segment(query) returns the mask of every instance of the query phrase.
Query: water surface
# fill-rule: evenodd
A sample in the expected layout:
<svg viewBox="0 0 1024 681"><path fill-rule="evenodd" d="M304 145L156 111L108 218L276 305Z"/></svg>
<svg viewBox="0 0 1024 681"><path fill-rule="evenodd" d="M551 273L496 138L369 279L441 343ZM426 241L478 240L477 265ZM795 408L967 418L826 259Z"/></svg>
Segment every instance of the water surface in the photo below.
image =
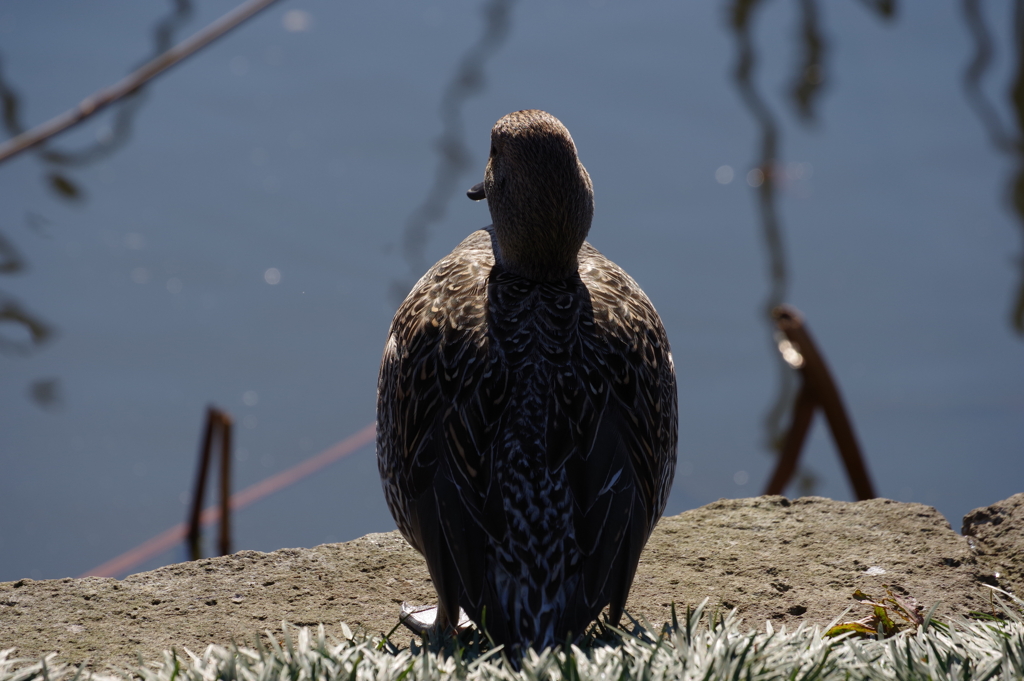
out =
<svg viewBox="0 0 1024 681"><path fill-rule="evenodd" d="M1021 167L1021 99L1013 100L1022 51L1011 3L909 2L558 2L398 1L363 4L292 0L278 5L158 80L129 106L98 117L37 152L0 165L0 334L0 580L76 576L184 519L204 407L214 402L236 418L235 489L243 488L314 454L373 421L377 365L398 296L424 269L488 219L485 205L468 202L462 191L482 177L492 122L516 108L546 108L568 125L595 184L597 209L590 241L639 280L658 308L672 341L680 385L679 469L667 513L761 492L774 463L769 443L788 422L774 407L797 385L774 349L765 306L785 300L802 309L841 386L879 495L936 506L957 529L961 515L1024 489L1024 347L1019 316L1024 232L1013 193ZM234 6L226 0L52 2L0 4L0 69L7 103L6 131L44 121ZM236 515L235 548L265 550L343 540L395 527L382 500L371 446ZM788 493L852 498L820 417L804 452L801 476ZM466 154L464 165L442 162L438 139ZM181 560L173 550L136 569ZM459 74L483 77L451 86Z"/></svg>

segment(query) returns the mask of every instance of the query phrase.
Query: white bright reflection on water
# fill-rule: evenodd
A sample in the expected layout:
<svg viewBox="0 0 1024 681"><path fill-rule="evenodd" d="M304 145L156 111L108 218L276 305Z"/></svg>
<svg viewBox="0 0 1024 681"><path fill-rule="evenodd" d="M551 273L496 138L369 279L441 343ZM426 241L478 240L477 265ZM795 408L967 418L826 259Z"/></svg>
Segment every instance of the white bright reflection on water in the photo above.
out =
<svg viewBox="0 0 1024 681"><path fill-rule="evenodd" d="M308 11L294 9L286 12L282 19L282 24L285 29L291 32L301 32L310 30L312 26L312 17Z"/></svg>
<svg viewBox="0 0 1024 681"><path fill-rule="evenodd" d="M191 490L203 412L212 403L235 417L234 489L243 488L317 453L372 422L378 363L393 309L391 282L413 278L401 256L401 231L433 183L440 94L481 27L478 5L469 1L350 3L298 0L275 7L153 83L133 125L133 139L102 162L64 170L88 198L78 205L57 200L45 186L46 166L32 154L0 166L0 231L29 263L23 273L0 276L0 287L57 330L53 339L32 357L0 355L1 580L77 575L183 520L182 490ZM957 528L964 512L1021 491L1024 426L1024 347L1007 329L1022 232L1003 205L1013 164L993 150L961 94L960 79L971 49L957 3L902 2L895 24L881 24L859 3L820 3L829 52L817 126L801 128L786 95L798 57L796 3L766 3L756 13L757 80L779 126L780 159L773 176L790 274L788 300L802 310L838 381L881 495L936 505ZM472 170L457 185L464 190L482 177L491 124L510 110L542 106L565 121L594 180L598 206L590 241L639 280L666 321L680 377L680 467L668 512L760 490L770 474L761 420L775 393L778 351L761 318L768 278L756 192L744 180L758 159L759 132L730 80L736 49L719 2L555 3L516 3L509 41L485 69L486 88L461 113ZM150 53L152 29L172 4L128 0L0 3L3 72L28 124L44 120L118 78ZM236 515L234 546L262 551L392 529L369 447ZM488 219L486 205L469 202L459 190L430 234L423 260L433 262ZM847 500L850 492L819 416L803 457L823 481L817 493ZM60 379L61 406L44 410L28 399L29 386L52 376ZM203 0L179 40L235 6L235 0ZM108 115L60 138L59 148L86 147L111 120ZM1012 66L1004 43L988 85L999 107ZM990 23L1007 26L1009 7L986 4ZM707 169L735 168L733 182L721 186ZM287 277L274 287L264 278L270 266ZM246 406L243 395L258 385L259 407ZM245 77L231 73L235 57L245 58ZM133 249L131 234L144 235L144 248ZM174 551L142 568L181 557Z"/></svg>

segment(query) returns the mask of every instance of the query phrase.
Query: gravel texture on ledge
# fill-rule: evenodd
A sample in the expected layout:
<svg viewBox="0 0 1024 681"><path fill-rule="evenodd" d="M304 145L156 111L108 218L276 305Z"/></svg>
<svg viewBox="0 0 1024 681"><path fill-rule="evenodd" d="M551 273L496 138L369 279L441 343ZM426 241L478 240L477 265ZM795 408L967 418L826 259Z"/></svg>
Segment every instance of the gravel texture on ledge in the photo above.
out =
<svg viewBox="0 0 1024 681"><path fill-rule="evenodd" d="M642 557L626 610L656 624L668 619L671 602L684 609L710 597L709 608L736 609L749 628L764 628L766 619L775 625L827 624L849 605L855 588L874 596L884 595L884 585L917 598L926 608L941 600L934 616L941 618L989 609L988 583L1021 595L1024 591L1024 493L972 513L964 519L965 536L957 535L940 513L927 506L880 499L851 503L811 497L790 501L779 496L721 501L661 520ZM435 595L422 558L394 531L308 549L284 549L267 554L253 551L169 566L123 579L89 578L0 583L0 649L16 647L17 658L37 658L56 651L58 660L97 669L133 667L139 658L158 659L164 649L203 651L209 643L250 642L257 631L279 630L282 620L300 626L326 625L327 635L342 639L341 621L359 633L379 634L395 627L400 602L431 603ZM408 642L409 636L400 630L395 642Z"/></svg>

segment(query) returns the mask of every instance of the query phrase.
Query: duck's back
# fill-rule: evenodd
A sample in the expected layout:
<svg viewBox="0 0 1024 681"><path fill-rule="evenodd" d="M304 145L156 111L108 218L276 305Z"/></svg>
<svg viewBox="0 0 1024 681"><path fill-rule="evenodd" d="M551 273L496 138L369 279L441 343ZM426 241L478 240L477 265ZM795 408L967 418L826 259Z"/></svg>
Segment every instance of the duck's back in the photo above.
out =
<svg viewBox="0 0 1024 681"><path fill-rule="evenodd" d="M674 472L676 439L676 387L670 351L661 321L646 296L630 277L586 243L580 251L578 276L558 282L535 282L495 267L490 233L480 230L469 237L419 281L395 316L382 363L378 391L378 460L387 502L404 536L425 556L444 611L455 622L459 605L500 643L541 648L580 634L608 603L613 620L620 616L641 550L664 507Z"/></svg>

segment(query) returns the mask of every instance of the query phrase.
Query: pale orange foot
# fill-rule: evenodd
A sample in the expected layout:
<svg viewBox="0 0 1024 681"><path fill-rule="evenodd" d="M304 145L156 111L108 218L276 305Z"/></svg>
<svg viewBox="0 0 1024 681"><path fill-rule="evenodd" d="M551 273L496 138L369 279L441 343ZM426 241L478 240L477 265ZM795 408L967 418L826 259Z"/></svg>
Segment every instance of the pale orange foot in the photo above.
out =
<svg viewBox="0 0 1024 681"><path fill-rule="evenodd" d="M416 634L425 637L438 632L438 629L444 630L448 629L447 624L437 622L439 608L435 605L413 605L403 602L400 611L400 622ZM465 611L460 608L458 624L455 628L455 633L460 633L470 627L472 623Z"/></svg>

